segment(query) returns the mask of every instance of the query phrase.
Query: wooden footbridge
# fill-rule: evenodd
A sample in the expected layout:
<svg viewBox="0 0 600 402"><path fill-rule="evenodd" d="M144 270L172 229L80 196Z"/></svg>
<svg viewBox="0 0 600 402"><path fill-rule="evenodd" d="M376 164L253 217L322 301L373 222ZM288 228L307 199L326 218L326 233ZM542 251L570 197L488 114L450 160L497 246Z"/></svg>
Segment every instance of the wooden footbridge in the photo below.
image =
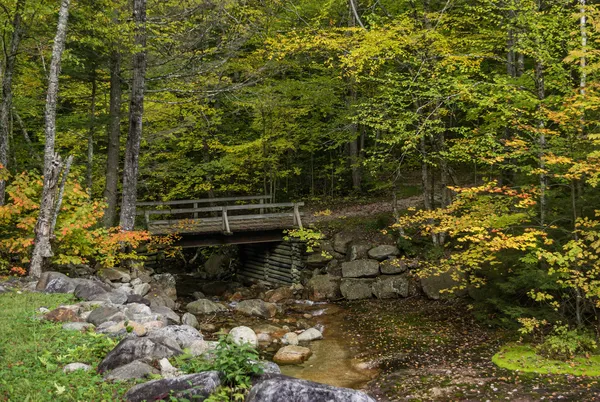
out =
<svg viewBox="0 0 600 402"><path fill-rule="evenodd" d="M144 225L152 234L161 235L176 233L182 236L181 247L193 247L226 244L244 244L279 241L283 240L283 230L297 228L302 228L302 213L299 209L305 204L301 202L273 203L271 196L265 195L249 196L156 202L138 202L137 207L137 215L144 216Z"/></svg>

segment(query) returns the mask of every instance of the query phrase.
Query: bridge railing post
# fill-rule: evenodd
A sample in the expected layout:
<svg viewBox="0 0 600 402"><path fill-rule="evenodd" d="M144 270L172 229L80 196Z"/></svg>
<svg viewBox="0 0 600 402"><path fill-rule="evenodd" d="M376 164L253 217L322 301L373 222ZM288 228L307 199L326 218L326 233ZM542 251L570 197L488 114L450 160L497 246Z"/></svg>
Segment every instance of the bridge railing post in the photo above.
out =
<svg viewBox="0 0 600 402"><path fill-rule="evenodd" d="M193 218L196 219L199 217L198 211L193 214ZM196 209L198 208L198 203L193 203L193 208Z"/></svg>
<svg viewBox="0 0 600 402"><path fill-rule="evenodd" d="M294 222L293 220L294 225L296 225L301 229L303 229L303 227L300 214L299 211L299 207L298 203L294 203L294 214L293 212L294 218Z"/></svg>
<svg viewBox="0 0 600 402"><path fill-rule="evenodd" d="M228 207L224 206L222 208L222 216L223 232L226 234L231 234L228 217L227 208Z"/></svg>

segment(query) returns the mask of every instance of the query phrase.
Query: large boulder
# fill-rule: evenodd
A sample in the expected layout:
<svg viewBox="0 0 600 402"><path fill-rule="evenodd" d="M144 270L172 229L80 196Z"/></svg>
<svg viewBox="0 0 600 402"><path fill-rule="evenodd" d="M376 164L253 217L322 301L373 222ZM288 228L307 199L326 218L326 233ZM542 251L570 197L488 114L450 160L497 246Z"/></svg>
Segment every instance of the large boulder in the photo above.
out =
<svg viewBox="0 0 600 402"><path fill-rule="evenodd" d="M401 274L407 271L407 265L405 261L401 259L397 258L391 258L385 260L380 263L380 270L382 274L389 275Z"/></svg>
<svg viewBox="0 0 600 402"><path fill-rule="evenodd" d="M342 276L345 278L353 278L374 277L379 275L379 264L377 261L365 259L360 259L362 260L358 260L347 262L342 263Z"/></svg>
<svg viewBox="0 0 600 402"><path fill-rule="evenodd" d="M354 234L347 232L337 232L333 237L333 249L337 252L342 254L346 254L347 246L354 238Z"/></svg>
<svg viewBox="0 0 600 402"><path fill-rule="evenodd" d="M373 247L373 243L363 240L353 240L347 244L346 259L347 261L351 261L368 258L368 251Z"/></svg>
<svg viewBox="0 0 600 402"><path fill-rule="evenodd" d="M258 299L251 299L249 300L244 300L238 303L234 308L235 311L246 315L255 316L267 319L275 316L277 312L277 307L272 303L267 303L262 300Z"/></svg>
<svg viewBox="0 0 600 402"><path fill-rule="evenodd" d="M229 257L221 254L215 253L209 257L204 265L204 271L208 278L217 278L224 273L227 269L229 265Z"/></svg>
<svg viewBox="0 0 600 402"><path fill-rule="evenodd" d="M136 360L150 361L167 357L171 357L182 353L181 349L176 341L165 337L153 336L149 336L141 338L125 338L110 352L107 355L98 366L98 372L101 373L108 371L132 362Z"/></svg>
<svg viewBox="0 0 600 402"><path fill-rule="evenodd" d="M146 299L149 300L151 306L159 307L164 306L173 309L177 307L175 300L170 297L161 290L156 288L149 291L145 296Z"/></svg>
<svg viewBox="0 0 600 402"><path fill-rule="evenodd" d="M78 283L74 281L70 278L63 274L58 272L49 271L42 274L36 286L36 291L42 291L48 293L72 293L75 289Z"/></svg>
<svg viewBox="0 0 600 402"><path fill-rule="evenodd" d="M381 299L403 298L409 296L409 279L404 275L397 276L379 276L372 285L372 292L376 298Z"/></svg>
<svg viewBox="0 0 600 402"><path fill-rule="evenodd" d="M44 319L49 321L56 322L77 322L82 320L79 317L76 312L71 309L64 307L59 307L49 312L44 315Z"/></svg>
<svg viewBox="0 0 600 402"><path fill-rule="evenodd" d="M394 257L400 254L399 250L396 246L390 245L379 245L369 250L368 253L369 258L375 259L379 261L382 261L390 257Z"/></svg>
<svg viewBox="0 0 600 402"><path fill-rule="evenodd" d="M120 289L113 290L115 291L102 293L94 296L94 301L103 301L108 302L113 304L122 305L127 303L128 298L128 294Z"/></svg>
<svg viewBox="0 0 600 402"><path fill-rule="evenodd" d="M332 256L323 255L323 253L321 252L314 252L310 254L309 254L306 260L306 265L311 268L318 268L326 266L328 262L332 260Z"/></svg>
<svg viewBox="0 0 600 402"><path fill-rule="evenodd" d="M372 285L374 281L373 279L342 279L340 287L340 291L345 299L350 300L366 299L372 297Z"/></svg>
<svg viewBox="0 0 600 402"><path fill-rule="evenodd" d="M154 313L159 314L166 318L169 325L173 325L180 324L181 320L180 316L171 309L165 306L151 306L151 311Z"/></svg>
<svg viewBox="0 0 600 402"><path fill-rule="evenodd" d="M108 280L112 282L130 282L131 278L129 272L123 269L117 268L102 268L97 273L98 277Z"/></svg>
<svg viewBox="0 0 600 402"><path fill-rule="evenodd" d="M201 299L187 304L186 308L188 312L195 315L214 314L221 312L229 311L226 307L221 304L213 302L207 299Z"/></svg>
<svg viewBox="0 0 600 402"><path fill-rule="evenodd" d="M437 300L443 297L451 297L454 295L446 292L441 294L442 290L450 289L460 284L460 282L454 279L452 272L448 271L435 276L433 275L421 278L421 287L425 295L430 299ZM454 293L455 296L465 293L463 292ZM460 272L455 274L459 277L463 276Z"/></svg>
<svg viewBox="0 0 600 402"><path fill-rule="evenodd" d="M104 376L105 380L119 381L123 381L127 380L134 379L146 378L153 374L159 374L158 370L144 362L136 360L123 366L117 368L111 371Z"/></svg>
<svg viewBox="0 0 600 402"><path fill-rule="evenodd" d="M265 301L272 303L276 303L280 302L284 300L292 299L294 296L293 290L289 287L280 287L275 289L267 291L265 294Z"/></svg>
<svg viewBox="0 0 600 402"><path fill-rule="evenodd" d="M200 373L185 375L173 378L157 380L139 384L130 389L124 396L125 400L129 402L135 402L152 401L168 399L172 397L177 398L185 398L189 400L195 400L202 401L206 399L221 385L220 374L216 371L209 371Z"/></svg>
<svg viewBox="0 0 600 402"><path fill-rule="evenodd" d="M98 326L103 323L108 321L119 322L128 319L118 306L106 305L97 308L92 311L89 315L87 319L88 322Z"/></svg>
<svg viewBox="0 0 600 402"><path fill-rule="evenodd" d="M255 383L244 402L354 402L376 402L375 399L360 391L332 386L275 374L262 374Z"/></svg>
<svg viewBox="0 0 600 402"><path fill-rule="evenodd" d="M318 275L311 278L306 285L309 299L315 301L335 300L341 298L340 287L340 279L341 278L327 274L325 275Z"/></svg>
<svg viewBox="0 0 600 402"><path fill-rule="evenodd" d="M177 300L176 283L176 279L172 274L166 273L164 274L158 274L153 276L150 284L152 288L151 291L155 289L161 290L166 296L173 300Z"/></svg>
<svg viewBox="0 0 600 402"><path fill-rule="evenodd" d="M77 298L89 301L96 300L96 297L100 295L108 292L112 290L109 286L103 283L97 281L91 280L82 280L74 289L74 294Z"/></svg>
<svg viewBox="0 0 600 402"><path fill-rule="evenodd" d="M312 353L310 349L305 347L293 345L289 345L283 347L278 350L273 359L274 362L280 364L301 364L310 357Z"/></svg>
<svg viewBox="0 0 600 402"><path fill-rule="evenodd" d="M181 320L182 324L190 326L197 329L201 327L197 319L193 314L190 313L186 313L182 316Z"/></svg>
<svg viewBox="0 0 600 402"><path fill-rule="evenodd" d="M191 347L192 344L197 341L203 341L203 337L201 333L196 329L190 326L186 325L170 325L165 327L157 329L151 332L149 336L156 337L163 337L175 340L182 349Z"/></svg>
<svg viewBox="0 0 600 402"><path fill-rule="evenodd" d="M251 328L244 326L233 327L229 333L229 335L234 343L240 345L244 343L247 343L255 347L258 347L258 339L256 334Z"/></svg>

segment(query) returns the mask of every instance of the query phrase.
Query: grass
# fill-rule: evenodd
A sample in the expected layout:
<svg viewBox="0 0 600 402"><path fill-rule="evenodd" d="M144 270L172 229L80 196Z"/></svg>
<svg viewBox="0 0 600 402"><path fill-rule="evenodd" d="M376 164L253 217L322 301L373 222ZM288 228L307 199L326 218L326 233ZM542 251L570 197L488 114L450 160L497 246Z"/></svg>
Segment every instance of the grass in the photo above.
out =
<svg viewBox="0 0 600 402"><path fill-rule="evenodd" d="M508 344L501 349L498 353L493 356L492 361L499 367L514 371L543 374L567 374L579 376L600 376L600 355L593 355L589 357L579 356L567 361L563 361L550 359L537 354L534 347L530 345L520 344Z"/></svg>
<svg viewBox="0 0 600 402"><path fill-rule="evenodd" d="M113 401L122 400L121 396L132 386L133 382L112 383L104 381L101 375L97 374L95 369L104 356L113 348L117 341L91 332L63 331L60 324L39 320L39 314L35 312L42 306L51 309L61 304L73 303L71 295L8 292L0 296L0 401ZM62 369L66 364L75 362L90 364L93 369L87 372L80 370L70 373L63 373Z"/></svg>

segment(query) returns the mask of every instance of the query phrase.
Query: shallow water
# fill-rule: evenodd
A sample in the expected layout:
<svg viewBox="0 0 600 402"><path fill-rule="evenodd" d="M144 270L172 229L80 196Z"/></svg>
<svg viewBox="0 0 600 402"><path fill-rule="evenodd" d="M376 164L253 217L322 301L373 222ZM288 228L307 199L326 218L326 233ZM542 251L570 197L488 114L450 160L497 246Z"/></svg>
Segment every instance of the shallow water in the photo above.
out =
<svg viewBox="0 0 600 402"><path fill-rule="evenodd" d="M378 370L361 368L351 352L348 334L345 334L342 328L345 312L342 308L336 305L319 305L319 310L324 309L325 311L315 317L315 321L325 326L324 339L311 342L309 346L313 353L309 359L301 365L294 365L280 366L283 374L294 377L341 387L359 389L363 387L378 374Z"/></svg>

